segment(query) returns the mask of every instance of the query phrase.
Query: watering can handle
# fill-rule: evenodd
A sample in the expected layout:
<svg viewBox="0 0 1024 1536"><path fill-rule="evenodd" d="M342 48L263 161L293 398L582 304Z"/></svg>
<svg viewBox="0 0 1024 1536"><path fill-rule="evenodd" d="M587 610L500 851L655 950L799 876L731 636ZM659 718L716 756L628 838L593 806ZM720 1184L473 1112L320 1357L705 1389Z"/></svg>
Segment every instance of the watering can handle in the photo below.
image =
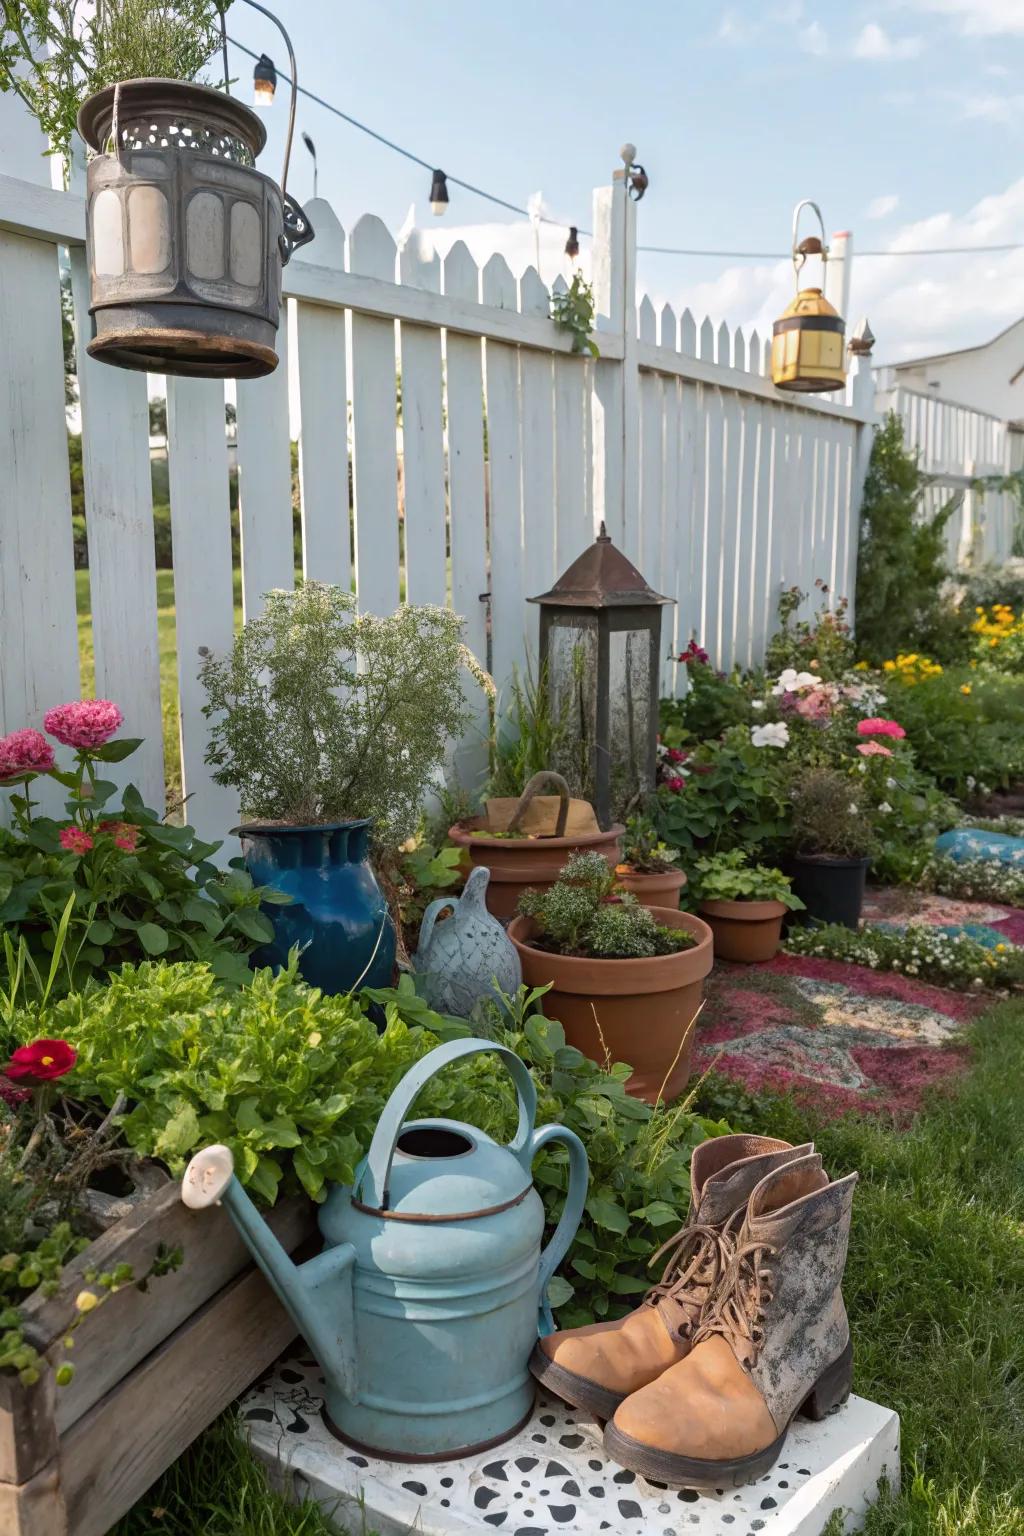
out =
<svg viewBox="0 0 1024 1536"><path fill-rule="evenodd" d="M544 1336L554 1331L555 1326L547 1293L547 1287L555 1270L563 1259L575 1235L584 1210L589 1180L588 1158L582 1142L574 1132L562 1125L548 1124L535 1131L530 1140L530 1162L548 1141L560 1140L566 1144L569 1154L569 1185L561 1216L555 1231L541 1254L538 1279L539 1333Z"/></svg>
<svg viewBox="0 0 1024 1536"><path fill-rule="evenodd" d="M533 1129L536 1112L537 1092L531 1073L517 1055L508 1048L483 1039L462 1039L441 1044L423 1057L405 1076L393 1092L377 1124L356 1194L362 1203L376 1210L387 1210L391 1167L398 1137L418 1094L429 1079L452 1062L486 1051L495 1053L501 1057L516 1086L519 1108L518 1128L509 1148L529 1175L534 1151Z"/></svg>

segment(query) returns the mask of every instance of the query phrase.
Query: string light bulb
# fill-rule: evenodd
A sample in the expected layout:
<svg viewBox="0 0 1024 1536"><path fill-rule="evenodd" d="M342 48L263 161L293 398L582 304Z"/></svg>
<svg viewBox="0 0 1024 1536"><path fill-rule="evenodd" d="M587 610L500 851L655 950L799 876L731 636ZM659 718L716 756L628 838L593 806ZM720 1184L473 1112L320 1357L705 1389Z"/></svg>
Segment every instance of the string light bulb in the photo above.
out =
<svg viewBox="0 0 1024 1536"><path fill-rule="evenodd" d="M579 256L580 248L578 237L578 228L575 226L569 226L569 234L564 249L567 256L572 260Z"/></svg>
<svg viewBox="0 0 1024 1536"><path fill-rule="evenodd" d="M447 209L449 202L449 195L445 173L439 169L435 169L433 173L430 194L430 203L433 214L438 217L443 216Z"/></svg>
<svg viewBox="0 0 1024 1536"><path fill-rule="evenodd" d="M253 102L255 107L265 109L273 105L277 81L277 72L272 60L265 53L260 55L253 72L254 87Z"/></svg>

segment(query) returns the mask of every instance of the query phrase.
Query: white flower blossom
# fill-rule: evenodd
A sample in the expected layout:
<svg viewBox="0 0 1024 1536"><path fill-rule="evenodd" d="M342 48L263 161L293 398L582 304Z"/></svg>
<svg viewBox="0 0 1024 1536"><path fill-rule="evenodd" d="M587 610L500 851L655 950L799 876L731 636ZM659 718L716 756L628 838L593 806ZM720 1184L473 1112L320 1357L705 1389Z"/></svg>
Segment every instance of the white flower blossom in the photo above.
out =
<svg viewBox="0 0 1024 1536"><path fill-rule="evenodd" d="M895 778L890 776L885 781L887 789L892 790L898 787L898 782Z"/></svg>
<svg viewBox="0 0 1024 1536"><path fill-rule="evenodd" d="M882 814L887 815L892 813L892 806L886 801L882 801L878 807L878 811Z"/></svg>
<svg viewBox="0 0 1024 1536"><path fill-rule="evenodd" d="M821 678L817 675L807 671L798 672L793 668L785 668L771 690L773 696L778 696L785 693L797 691L802 688L816 685L821 682Z"/></svg>
<svg viewBox="0 0 1024 1536"><path fill-rule="evenodd" d="M751 709L759 712L764 710L766 707L765 701L761 700L753 700L751 703Z"/></svg>
<svg viewBox="0 0 1024 1536"><path fill-rule="evenodd" d="M751 744L758 748L768 746L783 748L789 743L789 728L785 722L770 722L763 725L751 728Z"/></svg>

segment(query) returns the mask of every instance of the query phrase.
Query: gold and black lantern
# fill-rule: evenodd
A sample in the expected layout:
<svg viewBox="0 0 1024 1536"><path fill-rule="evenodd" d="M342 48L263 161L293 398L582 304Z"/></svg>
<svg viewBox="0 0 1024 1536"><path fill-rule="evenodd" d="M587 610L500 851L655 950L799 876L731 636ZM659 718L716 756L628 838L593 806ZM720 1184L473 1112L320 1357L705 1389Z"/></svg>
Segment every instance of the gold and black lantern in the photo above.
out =
<svg viewBox="0 0 1024 1536"><path fill-rule="evenodd" d="M844 344L844 320L825 297L821 287L798 288L800 272L809 255L820 255L824 269L828 259L823 220L817 204L805 199L794 210L792 252L798 290L794 299L774 325L771 358L772 380L778 389L795 392L824 392L844 388L846 379ZM821 236L808 236L798 243L798 223L803 207L810 207L818 218Z"/></svg>
<svg viewBox="0 0 1024 1536"><path fill-rule="evenodd" d="M529 599L540 607L539 670L554 718L566 720L567 760L554 764L593 804L601 827L606 830L655 787L662 608L674 600L657 594L625 555L615 547L602 524L598 537L545 594Z"/></svg>

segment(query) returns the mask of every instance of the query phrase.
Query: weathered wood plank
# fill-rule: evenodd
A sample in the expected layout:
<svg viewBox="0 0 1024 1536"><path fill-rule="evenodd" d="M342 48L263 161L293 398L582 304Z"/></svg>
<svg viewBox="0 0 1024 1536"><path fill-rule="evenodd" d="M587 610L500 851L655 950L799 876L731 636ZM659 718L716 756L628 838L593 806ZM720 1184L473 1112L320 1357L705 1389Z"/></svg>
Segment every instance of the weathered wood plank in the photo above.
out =
<svg viewBox="0 0 1024 1536"><path fill-rule="evenodd" d="M155 1350L62 1437L60 1453L61 1484L72 1536L100 1536L143 1495L162 1471L181 1455L194 1438L283 1351L297 1331L261 1273L252 1270L237 1278Z"/></svg>

